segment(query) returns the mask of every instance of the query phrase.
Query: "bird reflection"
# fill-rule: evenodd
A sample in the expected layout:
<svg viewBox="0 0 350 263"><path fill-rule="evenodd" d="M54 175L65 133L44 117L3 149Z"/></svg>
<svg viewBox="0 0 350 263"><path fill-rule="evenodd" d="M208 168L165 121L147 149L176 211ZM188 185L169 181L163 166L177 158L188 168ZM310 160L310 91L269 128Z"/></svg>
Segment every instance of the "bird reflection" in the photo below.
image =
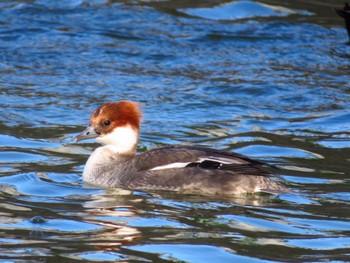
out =
<svg viewBox="0 0 350 263"><path fill-rule="evenodd" d="M344 19L345 23L345 27L346 27L348 33L349 39L350 41L350 7L348 3L345 3L343 9L334 9L337 14Z"/></svg>

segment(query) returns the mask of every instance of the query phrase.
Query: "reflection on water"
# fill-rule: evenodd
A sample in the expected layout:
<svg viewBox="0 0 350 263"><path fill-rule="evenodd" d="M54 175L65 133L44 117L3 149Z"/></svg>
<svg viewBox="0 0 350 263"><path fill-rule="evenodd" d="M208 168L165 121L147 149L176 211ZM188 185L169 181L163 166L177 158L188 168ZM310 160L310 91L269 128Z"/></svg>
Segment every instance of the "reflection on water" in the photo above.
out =
<svg viewBox="0 0 350 263"><path fill-rule="evenodd" d="M221 5L203 8L194 8L180 9L179 11L189 15L195 16L206 19L221 20L233 20L250 18L257 17L271 17L286 16L294 14L301 14L306 15L311 14L305 11L298 11L286 8L286 7L270 5L252 1L246 1L234 1L230 3L226 3Z"/></svg>
<svg viewBox="0 0 350 263"><path fill-rule="evenodd" d="M210 1L98 1L4 1L0 3L0 151L0 256L1 260L46 261L77 260L81 261L158 262L258 262L273 261L281 262L349 261L349 203L349 137L349 48L343 22L330 8L344 6L342 1L330 1L282 3L270 0L229 2L218 5ZM98 144L90 143L76 145L70 141L85 125L91 111L103 102L129 98L140 102L145 113L139 151L163 144L195 144L239 152L277 166L281 170L273 170L278 178L295 192L277 197L266 195L215 198L160 192L133 192L116 189L105 190L84 185L80 177L87 157Z"/></svg>

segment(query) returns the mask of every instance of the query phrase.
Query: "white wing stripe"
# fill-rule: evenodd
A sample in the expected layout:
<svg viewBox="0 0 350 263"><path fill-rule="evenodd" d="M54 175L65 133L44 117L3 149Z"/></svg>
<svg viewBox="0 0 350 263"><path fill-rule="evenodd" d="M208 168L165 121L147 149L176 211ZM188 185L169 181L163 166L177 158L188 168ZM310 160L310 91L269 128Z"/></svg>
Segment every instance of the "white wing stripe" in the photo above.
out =
<svg viewBox="0 0 350 263"><path fill-rule="evenodd" d="M189 162L178 162L174 163L171 163L166 165L160 166L155 167L149 170L157 170L166 169L177 168L181 168L185 167L189 164L191 163Z"/></svg>
<svg viewBox="0 0 350 263"><path fill-rule="evenodd" d="M245 161L238 159L227 158L221 157L217 157L207 156L209 157L200 158L198 161L198 162L211 161L217 162L223 164L239 164L246 163Z"/></svg>
<svg viewBox="0 0 350 263"><path fill-rule="evenodd" d="M201 163L205 161L212 161L220 163L220 167L224 164L239 164L246 163L246 161L240 159L236 159L221 157L215 157L210 156L206 157L200 158L196 161L194 162L178 162L172 163L165 165L161 166L157 166L149 170L159 170L166 169L179 168L183 168L187 166L188 164L193 163Z"/></svg>

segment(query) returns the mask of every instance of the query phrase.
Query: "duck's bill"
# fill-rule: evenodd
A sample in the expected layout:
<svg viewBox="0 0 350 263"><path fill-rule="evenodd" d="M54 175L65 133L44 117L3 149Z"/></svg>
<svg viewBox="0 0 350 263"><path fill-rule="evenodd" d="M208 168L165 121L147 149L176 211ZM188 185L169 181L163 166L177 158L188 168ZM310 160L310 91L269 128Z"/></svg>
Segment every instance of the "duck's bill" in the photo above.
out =
<svg viewBox="0 0 350 263"><path fill-rule="evenodd" d="M75 137L74 137L73 141L76 142L83 140L96 138L100 135L97 133L96 133L93 126L88 126L84 131Z"/></svg>

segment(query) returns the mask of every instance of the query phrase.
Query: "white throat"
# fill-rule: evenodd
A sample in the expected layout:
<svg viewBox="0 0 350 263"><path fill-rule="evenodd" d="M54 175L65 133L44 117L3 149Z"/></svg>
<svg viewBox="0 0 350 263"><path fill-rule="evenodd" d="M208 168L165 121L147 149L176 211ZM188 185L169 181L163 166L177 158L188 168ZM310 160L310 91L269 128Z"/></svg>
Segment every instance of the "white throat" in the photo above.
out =
<svg viewBox="0 0 350 263"><path fill-rule="evenodd" d="M95 139L98 141L112 147L108 147L114 149L112 150L121 154L125 154L130 153L135 151L138 140L139 133L137 129L135 129L129 125L125 125L127 126L119 127L115 128L111 133L105 135L101 135Z"/></svg>

